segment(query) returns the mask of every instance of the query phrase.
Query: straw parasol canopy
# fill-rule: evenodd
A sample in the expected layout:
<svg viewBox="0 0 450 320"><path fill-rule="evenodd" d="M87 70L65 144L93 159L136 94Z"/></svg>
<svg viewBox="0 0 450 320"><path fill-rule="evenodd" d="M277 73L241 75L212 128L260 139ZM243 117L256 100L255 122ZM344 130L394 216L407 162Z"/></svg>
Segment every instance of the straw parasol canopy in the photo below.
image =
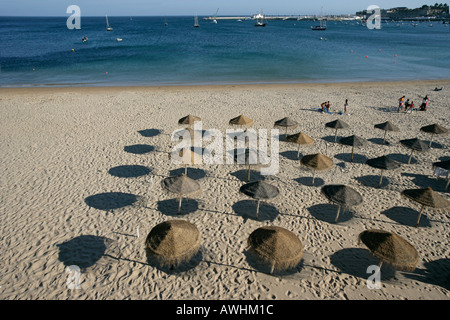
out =
<svg viewBox="0 0 450 320"><path fill-rule="evenodd" d="M334 164L332 159L322 154L318 153L318 154L307 155L303 157L300 161L302 165L304 165L313 169L313 178L312 182L314 185L314 181L315 171L318 170L320 171L330 169Z"/></svg>
<svg viewBox="0 0 450 320"><path fill-rule="evenodd" d="M402 195L422 205L419 213L415 227L417 227L419 223L422 212L425 206L440 209L445 209L450 207L450 202L431 189L431 187L426 188L418 189L407 189L401 192Z"/></svg>
<svg viewBox="0 0 450 320"><path fill-rule="evenodd" d="M306 134L300 132L295 134L286 136L286 141L289 142L294 143L298 145L298 153L297 157L299 157L300 150L300 146L303 145L312 145L314 144L314 140Z"/></svg>
<svg viewBox="0 0 450 320"><path fill-rule="evenodd" d="M338 205L338 209L336 217L334 222L337 223L341 207L352 207L357 206L363 202L363 199L359 192L348 186L344 185L325 185L321 190L323 195L329 200L334 203Z"/></svg>
<svg viewBox="0 0 450 320"><path fill-rule="evenodd" d="M191 115L190 114L186 116L180 119L179 118L178 124L181 125L186 125L190 126L194 125L194 122L201 121L201 118L193 115Z"/></svg>
<svg viewBox="0 0 450 320"><path fill-rule="evenodd" d="M171 220L160 223L153 228L148 235L145 242L147 254L150 256L155 256L162 265L176 266L183 262L189 261L199 250L202 242L201 234L195 225L187 221L181 220Z"/></svg>
<svg viewBox="0 0 450 320"><path fill-rule="evenodd" d="M385 131L382 144L386 143L385 142L386 136L387 131L394 132L398 132L400 131L398 127L389 121L386 122L374 125L374 127Z"/></svg>
<svg viewBox="0 0 450 320"><path fill-rule="evenodd" d="M366 161L366 164L374 168L379 169L380 169L380 177L379 186L377 187L381 187L382 180L383 174L383 170L393 170L398 168L402 165L400 163L394 160L393 160L386 156L380 156L382 157L374 158L370 159Z"/></svg>
<svg viewBox="0 0 450 320"><path fill-rule="evenodd" d="M182 198L187 195L193 194L201 191L201 186L197 181L192 179L188 177L184 174L178 176L165 178L162 182L163 188L170 192L178 195L179 197L178 215L180 214Z"/></svg>
<svg viewBox="0 0 450 320"><path fill-rule="evenodd" d="M246 195L251 197L257 201L256 217L258 218L260 202L262 200L269 200L277 197L280 193L278 188L274 186L263 181L257 181L255 182L247 183L240 188L240 192Z"/></svg>
<svg viewBox="0 0 450 320"><path fill-rule="evenodd" d="M247 242L250 251L254 253L263 261L271 265L271 269L270 273L272 274L274 270L286 270L296 267L303 257L303 247L302 243L294 233L286 229L275 226L264 226L253 231L250 235Z"/></svg>
<svg viewBox="0 0 450 320"><path fill-rule="evenodd" d="M326 123L325 126L325 127L332 128L336 130L335 133L335 137L334 142L336 142L337 134L337 130L340 129L344 129L349 128L349 125L343 121L339 119L334 121Z"/></svg>
<svg viewBox="0 0 450 320"><path fill-rule="evenodd" d="M438 124L431 124L433 125L428 125L420 128L421 131L432 134L432 136L429 143L429 147L431 147L433 138L435 134L446 134L448 133L448 129Z"/></svg>
<svg viewBox="0 0 450 320"><path fill-rule="evenodd" d="M287 135L287 131L289 127L296 127L298 124L299 123L295 121L288 117L286 117L284 118L274 122L274 127L284 127L286 131L286 137Z"/></svg>
<svg viewBox="0 0 450 320"><path fill-rule="evenodd" d="M239 115L239 116L230 120L229 123L230 125L245 126L252 126L254 123L255 122L251 119L243 115Z"/></svg>
<svg viewBox="0 0 450 320"><path fill-rule="evenodd" d="M379 268L384 262L396 269L401 270L414 271L419 260L419 256L417 251L414 246L401 237L393 233L386 231L374 229L370 229L364 231L359 234L359 241L365 244L372 253L373 254L380 259Z"/></svg>
<svg viewBox="0 0 450 320"><path fill-rule="evenodd" d="M357 147L362 147L367 145L367 140L361 137L355 135L351 135L353 136L345 137L340 139L339 143L345 145L350 146L352 147L352 151L351 160L353 163L354 148Z"/></svg>
<svg viewBox="0 0 450 320"><path fill-rule="evenodd" d="M411 151L410 157L409 158L408 163L409 165L414 151L420 151L420 152L429 150L429 146L423 141L417 138L413 138L413 139L400 140L400 143L404 146L410 149Z"/></svg>

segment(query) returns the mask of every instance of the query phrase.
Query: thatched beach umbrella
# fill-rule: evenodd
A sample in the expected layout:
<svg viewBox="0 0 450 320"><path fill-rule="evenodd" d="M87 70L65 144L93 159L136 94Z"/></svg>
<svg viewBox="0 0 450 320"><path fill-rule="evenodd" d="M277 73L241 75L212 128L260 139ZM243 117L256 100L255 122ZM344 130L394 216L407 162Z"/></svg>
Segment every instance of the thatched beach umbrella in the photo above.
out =
<svg viewBox="0 0 450 320"><path fill-rule="evenodd" d="M434 135L438 134L439 135L448 133L448 129L438 124L431 124L433 125L428 125L420 128L420 130L424 132L429 133L432 135L429 143L429 147L431 147Z"/></svg>
<svg viewBox="0 0 450 320"><path fill-rule="evenodd" d="M180 119L179 118L178 124L181 125L185 125L190 126L194 125L195 122L201 121L201 118L193 115L191 115L190 114L186 116Z"/></svg>
<svg viewBox="0 0 450 320"><path fill-rule="evenodd" d="M279 195L279 190L278 188L263 181L255 181L257 182L252 182L244 185L240 188L240 192L246 195L251 197L257 201L256 217L258 218L260 202L262 200L269 200L274 198Z"/></svg>
<svg viewBox="0 0 450 320"><path fill-rule="evenodd" d="M286 229L275 226L264 226L253 231L250 235L247 242L251 252L255 253L262 260L271 265L271 269L270 273L272 274L274 270L286 270L296 267L303 257L303 247L302 243L294 233Z"/></svg>
<svg viewBox="0 0 450 320"><path fill-rule="evenodd" d="M367 140L361 137L355 135L351 135L353 136L345 137L340 139L339 143L344 145L351 146L352 148L351 160L353 163L354 148L357 147L362 147L367 145Z"/></svg>
<svg viewBox="0 0 450 320"><path fill-rule="evenodd" d="M342 207L352 207L357 206L363 202L363 199L359 192L348 186L344 185L325 185L321 190L323 195L329 200L334 203L338 205L338 210L334 221L336 224Z"/></svg>
<svg viewBox="0 0 450 320"><path fill-rule="evenodd" d="M326 156L319 153L317 154L307 155L303 157L300 161L302 165L304 165L313 169L313 177L312 184L314 184L315 171L318 170L320 171L330 169L334 164L332 159Z"/></svg>
<svg viewBox="0 0 450 320"><path fill-rule="evenodd" d="M418 189L408 189L401 192L402 195L412 200L417 202L422 205L419 213L415 227L418 227L422 212L425 206L440 209L445 209L450 207L450 202L431 189L431 187L426 188Z"/></svg>
<svg viewBox="0 0 450 320"><path fill-rule="evenodd" d="M379 268L384 263L391 265L394 269L401 270L414 271L419 260L419 256L417 251L414 246L401 237L393 233L387 231L372 229L363 231L359 235L359 241L364 243L373 254L380 259Z"/></svg>
<svg viewBox="0 0 450 320"><path fill-rule="evenodd" d="M447 161L434 162L433 164L433 168L437 168L435 167L441 168L445 170L450 171L450 160L445 160ZM448 177L447 182L445 189L447 189L450 183L450 177Z"/></svg>
<svg viewBox="0 0 450 320"><path fill-rule="evenodd" d="M162 265L176 266L183 262L189 261L199 250L202 240L200 232L195 225L187 221L181 220L169 220L156 225L150 232L147 237L145 243L148 256L155 256Z"/></svg>
<svg viewBox="0 0 450 320"><path fill-rule="evenodd" d="M400 140L400 143L404 146L410 149L411 151L410 157L409 158L408 163L409 165L414 151L420 151L420 152L429 150L429 146L423 141L417 138L413 138L413 139Z"/></svg>
<svg viewBox="0 0 450 320"><path fill-rule="evenodd" d="M197 181L192 179L188 177L184 174L178 176L165 178L162 182L163 187L170 192L177 194L179 197L178 215L180 215L182 198L187 195L193 194L201 191L201 186Z"/></svg>
<svg viewBox="0 0 450 320"><path fill-rule="evenodd" d="M349 125L343 121L339 119L325 124L325 127L331 128L335 129L335 137L334 142L336 142L337 134L337 130L340 129L344 129L349 128Z"/></svg>
<svg viewBox="0 0 450 320"><path fill-rule="evenodd" d="M303 145L312 145L314 144L314 140L310 137L303 133L300 132L292 135L288 135L286 138L286 141L289 142L294 143L298 145L298 152L297 157L299 157L300 150L300 146Z"/></svg>
<svg viewBox="0 0 450 320"><path fill-rule="evenodd" d="M400 131L398 127L389 121L386 122L374 125L374 127L385 131L382 144L386 143L385 142L387 131L394 132L398 132Z"/></svg>
<svg viewBox="0 0 450 320"><path fill-rule="evenodd" d="M382 180L383 174L383 170L393 170L398 168L402 165L400 163L394 160L393 160L386 156L381 156L381 157L370 159L366 161L366 164L374 168L380 169L380 177L379 186L377 187L381 187Z"/></svg>
<svg viewBox="0 0 450 320"><path fill-rule="evenodd" d="M239 126L241 127L245 127L252 126L254 123L255 122L251 119L243 115L239 115L239 116L230 120L229 123L231 125Z"/></svg>
<svg viewBox="0 0 450 320"><path fill-rule="evenodd" d="M286 117L284 118L274 122L274 127L284 127L285 129L285 134L287 137L287 132L288 128L293 128L297 126L298 124L299 123L295 121L288 117Z"/></svg>

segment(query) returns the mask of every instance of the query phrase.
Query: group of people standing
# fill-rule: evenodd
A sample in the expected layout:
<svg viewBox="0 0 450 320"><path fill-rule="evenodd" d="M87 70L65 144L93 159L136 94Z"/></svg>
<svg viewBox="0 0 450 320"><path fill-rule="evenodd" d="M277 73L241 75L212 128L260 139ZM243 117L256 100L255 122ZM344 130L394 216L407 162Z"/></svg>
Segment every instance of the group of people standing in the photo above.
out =
<svg viewBox="0 0 450 320"><path fill-rule="evenodd" d="M397 112L399 112L403 110L410 113L411 111L415 109L414 101L411 100L411 103L409 98L405 100L405 96L401 96L403 97L399 98L399 105L397 109ZM429 99L426 95L423 99L422 103L419 108L420 111L426 111L428 106L429 100Z"/></svg>

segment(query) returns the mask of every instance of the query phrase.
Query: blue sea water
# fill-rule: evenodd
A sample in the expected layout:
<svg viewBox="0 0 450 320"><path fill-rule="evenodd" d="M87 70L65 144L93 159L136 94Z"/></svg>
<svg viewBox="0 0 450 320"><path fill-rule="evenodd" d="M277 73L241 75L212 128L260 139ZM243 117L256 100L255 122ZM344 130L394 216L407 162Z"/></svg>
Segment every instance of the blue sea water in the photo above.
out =
<svg viewBox="0 0 450 320"><path fill-rule="evenodd" d="M309 28L314 22L292 20L268 21L266 27L254 27L254 20L219 20L217 24L199 18L200 28L194 28L194 17L108 17L110 25L115 29L107 33L105 17L81 17L81 30L69 30L66 25L67 17L0 17L0 87L85 85L98 86L131 85L182 85L205 84L273 83L376 81L434 79L450 79L450 26L439 23L420 23L415 27L410 23L383 23L380 30L371 30L355 22L328 22L327 31L313 31ZM89 40L83 43L85 35ZM117 38L124 39L118 43Z"/></svg>

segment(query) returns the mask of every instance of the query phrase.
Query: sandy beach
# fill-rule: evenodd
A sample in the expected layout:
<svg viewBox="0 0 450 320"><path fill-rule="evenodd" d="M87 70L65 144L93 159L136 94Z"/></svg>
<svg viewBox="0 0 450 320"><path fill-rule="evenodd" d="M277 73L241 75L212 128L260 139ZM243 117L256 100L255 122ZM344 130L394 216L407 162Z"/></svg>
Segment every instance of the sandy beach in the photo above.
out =
<svg viewBox="0 0 450 320"><path fill-rule="evenodd" d="M416 138L429 142L431 135L419 131L422 126L437 123L450 129L450 80L403 82L147 87L0 88L0 220L1 258L0 265L0 300L50 299L241 300L400 300L408 299L450 300L450 261L449 236L450 214L448 210L425 208L419 226L414 228L420 205L400 195L402 190L429 187L450 200L449 189L445 190L446 180L433 177L432 163L449 159L450 136L435 135L430 151L414 154L408 165L409 152L398 140ZM167 155L177 143L171 140L172 131L179 129L178 119L189 114L201 117L203 129L217 129L225 133L230 119L242 114L254 120L254 129L273 129L274 122L288 116L300 124L297 128L289 129L288 134L303 132L315 140L314 146L301 146L301 155L321 153L333 159L335 167L316 174L313 186L311 171L301 166L297 158L297 146L280 141L279 173L262 177L256 169L251 172L252 180L262 179L280 189L279 197L261 204L259 219L255 217L256 202L238 191L247 181L247 172L243 166L224 164L202 164L188 167L188 175L201 183L202 193L183 200L181 215L177 216L178 203L175 196L164 191L160 182L165 178L183 173L185 167L171 163ZM173 270L162 268L146 258L145 239L155 225L170 219L184 219L196 225L203 237L200 252L188 263ZM304 246L303 260L295 269L269 274L267 267L256 262L247 252L247 239L252 231L264 225L280 226L296 234ZM357 238L366 229L381 229L395 233L411 243L419 252L419 261L414 271L395 271L386 264L381 267L381 289L369 289L367 268L379 262ZM337 224L333 222L337 208L321 194L321 187L330 184L346 184L363 195L363 205L343 211ZM326 123L337 119L345 121L351 127L337 132L338 138L357 135L370 141L366 147L355 149L354 162L350 161L351 148L333 142L334 130L324 127ZM385 172L381 188L377 188L380 171L365 164L366 159L389 155L403 165L398 169ZM418 107L426 94L430 98L429 111L408 113L392 111L403 94ZM345 98L349 100L349 115L323 114L315 110L323 101L330 101L333 112L343 110ZM400 132L387 134L387 145L382 145L383 132L373 125L390 120L400 128ZM81 273L75 280L68 266L78 266Z"/></svg>

